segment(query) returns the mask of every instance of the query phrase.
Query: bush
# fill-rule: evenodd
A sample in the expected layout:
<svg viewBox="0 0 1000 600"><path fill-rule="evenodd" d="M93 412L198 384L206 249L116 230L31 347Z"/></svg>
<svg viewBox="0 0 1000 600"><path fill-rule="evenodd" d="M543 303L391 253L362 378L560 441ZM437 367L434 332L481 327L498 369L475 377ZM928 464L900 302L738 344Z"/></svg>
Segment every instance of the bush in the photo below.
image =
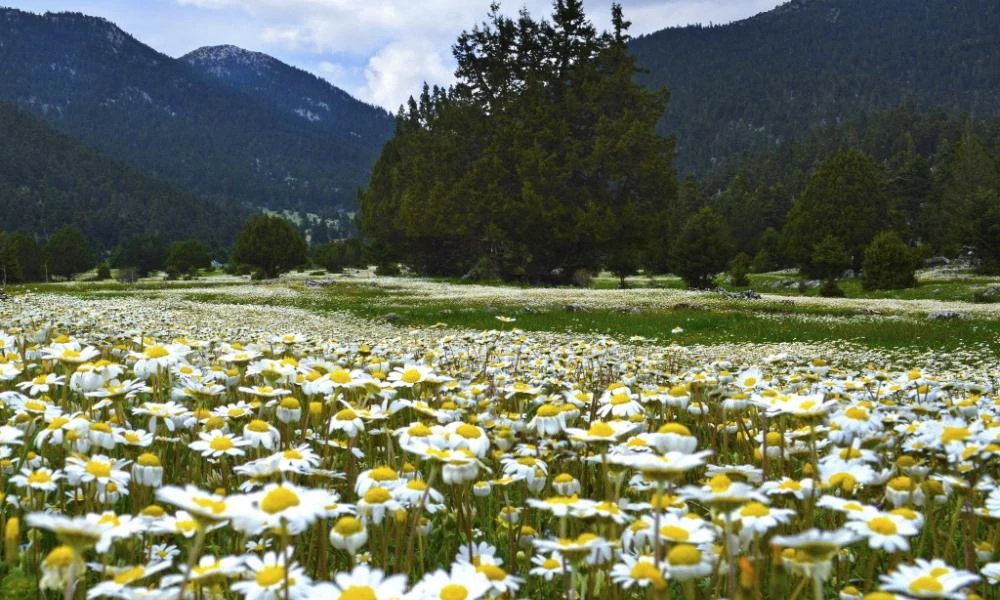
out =
<svg viewBox="0 0 1000 600"><path fill-rule="evenodd" d="M732 281L732 286L743 287L747 287L750 283L748 276L751 260L748 254L741 252L731 261L729 273Z"/></svg>
<svg viewBox="0 0 1000 600"><path fill-rule="evenodd" d="M865 290L896 289L916 286L915 271L919 265L919 258L916 252L905 243L895 231L886 231L877 235L865 251L862 269L862 286Z"/></svg>
<svg viewBox="0 0 1000 600"><path fill-rule="evenodd" d="M851 264L851 258L843 242L838 238L832 235L827 235L818 243L814 246L810 260L813 274L830 282L836 280Z"/></svg>
<svg viewBox="0 0 1000 600"><path fill-rule="evenodd" d="M824 297L844 297L845 295L844 291L838 286L836 279L826 279L819 291L820 295Z"/></svg>
<svg viewBox="0 0 1000 600"><path fill-rule="evenodd" d="M401 270L398 263L389 262L377 266L375 270L375 275L380 276L397 276L401 275Z"/></svg>
<svg viewBox="0 0 1000 600"><path fill-rule="evenodd" d="M96 280L101 281L107 280L111 278L111 273L110 268L107 263L101 262L97 267Z"/></svg>
<svg viewBox="0 0 1000 600"><path fill-rule="evenodd" d="M247 221L237 236L231 258L236 263L249 265L258 271L260 278L273 278L307 261L307 248L306 243L297 230L287 221L279 217L263 214L256 214Z"/></svg>
<svg viewBox="0 0 1000 600"><path fill-rule="evenodd" d="M681 230L673 245L671 253L671 269L684 280L690 287L705 288L710 286L713 276L726 268L732 253L733 245L730 231L726 223L719 213L708 207L704 207L690 218Z"/></svg>
<svg viewBox="0 0 1000 600"><path fill-rule="evenodd" d="M167 268L183 274L194 274L200 269L209 267L211 263L211 258L204 246L199 240L193 239L174 242L170 245L165 262Z"/></svg>

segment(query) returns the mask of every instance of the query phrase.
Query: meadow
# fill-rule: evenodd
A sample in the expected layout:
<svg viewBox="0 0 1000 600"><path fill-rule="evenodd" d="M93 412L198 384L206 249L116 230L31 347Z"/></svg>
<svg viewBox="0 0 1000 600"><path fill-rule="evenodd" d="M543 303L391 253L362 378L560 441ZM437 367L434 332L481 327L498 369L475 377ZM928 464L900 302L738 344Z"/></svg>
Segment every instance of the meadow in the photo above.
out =
<svg viewBox="0 0 1000 600"><path fill-rule="evenodd" d="M6 598L590 598L995 598L1000 569L1000 492L997 488L999 305L968 302L990 280L927 279L912 293L833 300L785 291L753 301L678 289L669 281L632 280L630 289L615 290L599 277L591 289L496 286L354 274L298 275L267 284L216 275L189 282L77 283L11 288L0 304L0 450L4 547L0 596Z"/></svg>

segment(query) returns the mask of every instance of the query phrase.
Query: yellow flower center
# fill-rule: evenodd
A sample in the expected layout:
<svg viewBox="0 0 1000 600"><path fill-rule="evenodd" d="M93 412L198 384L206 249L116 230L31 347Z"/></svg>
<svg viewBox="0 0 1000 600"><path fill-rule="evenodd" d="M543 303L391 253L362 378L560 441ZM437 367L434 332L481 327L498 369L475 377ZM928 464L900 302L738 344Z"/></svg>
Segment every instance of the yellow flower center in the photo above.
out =
<svg viewBox="0 0 1000 600"><path fill-rule="evenodd" d="M833 487L840 487L843 491L848 492L852 491L857 484L856 478L852 475L846 472L842 472L834 474L830 477L829 484Z"/></svg>
<svg viewBox="0 0 1000 600"><path fill-rule="evenodd" d="M769 508L760 502L750 502L743 507L740 511L741 516L750 517L763 517L770 514Z"/></svg>
<svg viewBox="0 0 1000 600"><path fill-rule="evenodd" d="M351 421L357 418L357 414L353 410L349 409L341 409L335 416L335 420L346 421Z"/></svg>
<svg viewBox="0 0 1000 600"><path fill-rule="evenodd" d="M849 407L845 412L845 416L850 419L855 420L868 420L868 412L864 408L858 407Z"/></svg>
<svg viewBox="0 0 1000 600"><path fill-rule="evenodd" d="M536 413L537 416L545 418L546 417L554 417L561 413L561 408L551 404L547 403L541 405L538 409Z"/></svg>
<svg viewBox="0 0 1000 600"><path fill-rule="evenodd" d="M215 451L219 451L223 452L232 449L234 445L230 438L226 436L219 436L212 439L209 444L210 448Z"/></svg>
<svg viewBox="0 0 1000 600"><path fill-rule="evenodd" d="M708 485L713 493L723 493L728 490L732 483L730 479L727 475L721 473L712 477Z"/></svg>
<svg viewBox="0 0 1000 600"><path fill-rule="evenodd" d="M339 368L331 372L328 376L330 380L338 384L346 384L351 382L352 378L349 371Z"/></svg>
<svg viewBox="0 0 1000 600"><path fill-rule="evenodd" d="M301 501L297 494L293 491L283 486L279 486L267 492L261 502L261 509L270 514L275 514L299 505Z"/></svg>
<svg viewBox="0 0 1000 600"><path fill-rule="evenodd" d="M421 372L418 369L412 368L404 370L401 376L402 380L407 383L412 384L416 383L420 381L422 376Z"/></svg>
<svg viewBox="0 0 1000 600"><path fill-rule="evenodd" d="M220 514L224 512L226 508L226 504L222 501L218 501L205 497L193 499L194 504L204 509L208 509L214 514Z"/></svg>
<svg viewBox="0 0 1000 600"><path fill-rule="evenodd" d="M501 581L507 577L507 574L505 570L493 564L482 564L476 567L477 571L483 574L492 581Z"/></svg>
<svg viewBox="0 0 1000 600"><path fill-rule="evenodd" d="M143 577L145 573L144 567L140 566L134 566L119 573L114 576L114 583L121 585L127 585Z"/></svg>
<svg viewBox="0 0 1000 600"><path fill-rule="evenodd" d="M372 504L381 504L390 500L391 496L388 490L382 487L376 486L371 488L365 493L364 498L365 502Z"/></svg>
<svg viewBox="0 0 1000 600"><path fill-rule="evenodd" d="M284 580L285 576L285 571L284 567L277 565L273 566L266 566L256 573L256 582L260 587L265 588L276 585Z"/></svg>
<svg viewBox="0 0 1000 600"><path fill-rule="evenodd" d="M668 423L663 425L658 429L658 433L664 434L669 433L685 436L691 436L691 433L688 427L678 423Z"/></svg>
<svg viewBox="0 0 1000 600"><path fill-rule="evenodd" d="M349 586L342 591L339 597L342 600L378 600L374 590L368 586Z"/></svg>
<svg viewBox="0 0 1000 600"><path fill-rule="evenodd" d="M971 434L967 427L944 427L941 436L941 443L948 443L954 441L961 441L967 439Z"/></svg>
<svg viewBox="0 0 1000 600"><path fill-rule="evenodd" d="M635 580L649 580L655 589L661 589L666 586L662 573L658 570L654 564L646 561L639 561L633 567L630 572L631 578Z"/></svg>
<svg viewBox="0 0 1000 600"><path fill-rule="evenodd" d="M548 570L560 569L561 565L561 562L553 558L546 558L542 564L542 567Z"/></svg>
<svg viewBox="0 0 1000 600"><path fill-rule="evenodd" d="M939 593L943 591L943 584L934 577L930 576L922 576L912 581L909 586L909 591L915 594L928 593Z"/></svg>
<svg viewBox="0 0 1000 600"><path fill-rule="evenodd" d="M156 455L149 453L143 453L138 457L137 461L139 465L149 467L159 467L161 464L159 459Z"/></svg>
<svg viewBox="0 0 1000 600"><path fill-rule="evenodd" d="M667 525L660 528L660 533L662 536L674 541L687 541L691 534L684 528L674 525Z"/></svg>
<svg viewBox="0 0 1000 600"><path fill-rule="evenodd" d="M338 520L334 527L335 532L340 535L346 537L362 532L364 527L361 521L355 517L345 516Z"/></svg>
<svg viewBox="0 0 1000 600"><path fill-rule="evenodd" d="M280 403L281 407L286 409L293 410L297 410L301 408L299 401L295 398L291 397L286 397Z"/></svg>
<svg viewBox="0 0 1000 600"><path fill-rule="evenodd" d="M144 352L145 357L151 359L155 359L162 358L169 355L169 351L160 345L155 345L146 349Z"/></svg>
<svg viewBox="0 0 1000 600"><path fill-rule="evenodd" d="M877 517L868 521L868 524L871 530L882 535L893 535L897 533L897 526L892 520L886 517Z"/></svg>
<svg viewBox="0 0 1000 600"><path fill-rule="evenodd" d="M86 463L85 470L86 472L96 478L107 478L111 476L112 469L110 463L108 463L96 460L91 460Z"/></svg>
<svg viewBox="0 0 1000 600"><path fill-rule="evenodd" d="M914 481L909 477L902 476L891 479L888 483L889 487L896 491L910 491L914 489Z"/></svg>
<svg viewBox="0 0 1000 600"><path fill-rule="evenodd" d="M370 478L375 481L393 481L399 478L396 471L391 468L386 466L382 466L372 470L370 474Z"/></svg>
<svg viewBox="0 0 1000 600"><path fill-rule="evenodd" d="M668 562L673 565L688 566L698 565L701 561L702 557L701 552L697 547L689 544L678 544L669 551L667 558Z"/></svg>
<svg viewBox="0 0 1000 600"><path fill-rule="evenodd" d="M443 587L440 592L440 600L465 600L469 594L467 589L465 586L458 584L450 584Z"/></svg>
<svg viewBox="0 0 1000 600"><path fill-rule="evenodd" d="M28 476L27 481L30 484L45 484L50 483L51 479L50 475L46 472L42 471L34 471Z"/></svg>
<svg viewBox="0 0 1000 600"><path fill-rule="evenodd" d="M482 435L482 431L478 427L467 424L462 424L456 428L456 433L462 437L468 439L479 439Z"/></svg>
<svg viewBox="0 0 1000 600"><path fill-rule="evenodd" d="M73 552L70 546L66 545L62 545L55 548L44 558L44 565L51 569L62 568L66 568L71 565L73 558Z"/></svg>
<svg viewBox="0 0 1000 600"><path fill-rule="evenodd" d="M254 419L245 427L249 430L258 433L264 433L269 431L269 426L264 420Z"/></svg>
<svg viewBox="0 0 1000 600"><path fill-rule="evenodd" d="M600 421L596 421L590 426L587 432L587 436L598 437L605 437L605 438L614 436L615 431L614 431L613 427L606 423Z"/></svg>

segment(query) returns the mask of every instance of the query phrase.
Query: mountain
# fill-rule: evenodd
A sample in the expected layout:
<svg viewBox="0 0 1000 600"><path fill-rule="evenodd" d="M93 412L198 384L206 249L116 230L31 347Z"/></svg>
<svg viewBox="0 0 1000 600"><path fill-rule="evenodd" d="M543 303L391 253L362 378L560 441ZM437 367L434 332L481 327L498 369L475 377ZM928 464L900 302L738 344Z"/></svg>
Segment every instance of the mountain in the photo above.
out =
<svg viewBox="0 0 1000 600"><path fill-rule="evenodd" d="M353 205L357 188L365 184L377 153L394 128L390 114L353 99L337 89L277 61L243 51L196 52L182 60L166 56L145 45L106 20L75 13L34 14L11 9L0 9L0 101L12 102L96 150L168 180L196 194L219 199L234 199L246 205L326 214ZM292 108L297 93L304 109L310 100L331 107L318 121ZM249 56L266 63L267 69L255 69ZM305 87L298 91L292 82L301 82Z"/></svg>
<svg viewBox="0 0 1000 600"><path fill-rule="evenodd" d="M640 78L646 85L668 87L672 97L660 126L661 133L678 136L678 166L683 171L703 172L747 154L758 154L811 134L816 130L906 102L918 110L942 109L981 118L1000 116L1000 1L984 0L792 0L771 11L729 25L671 28L634 39L630 47L640 65L649 71Z"/></svg>
<svg viewBox="0 0 1000 600"><path fill-rule="evenodd" d="M281 111L292 114L336 135L349 136L359 140L385 141L393 131L393 118L383 109L359 102L343 90L307 72L284 63L266 54L250 51L230 45L200 48L180 58L197 70L257 99L262 100ZM364 146L370 151L366 157L373 164L381 147L380 143Z"/></svg>
<svg viewBox="0 0 1000 600"><path fill-rule="evenodd" d="M216 248L228 246L246 215L239 207L206 203L203 199L107 158L78 142L52 129L39 119L8 104L0 104L0 130L5 134L0 149L0 222L5 231L25 231L43 239L64 224L76 224L99 247L107 249L133 235L174 239L195 237Z"/></svg>

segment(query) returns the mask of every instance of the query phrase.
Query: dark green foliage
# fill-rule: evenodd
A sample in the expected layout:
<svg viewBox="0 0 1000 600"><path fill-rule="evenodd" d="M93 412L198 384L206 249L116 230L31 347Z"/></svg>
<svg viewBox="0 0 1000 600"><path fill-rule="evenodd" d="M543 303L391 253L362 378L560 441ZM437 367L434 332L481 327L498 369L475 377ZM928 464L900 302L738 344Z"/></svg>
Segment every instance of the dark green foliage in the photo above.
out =
<svg viewBox="0 0 1000 600"><path fill-rule="evenodd" d="M231 260L238 264L248 265L257 269L259 273L259 278L273 278L307 261L306 244L296 229L287 221L279 217L265 214L253 215L245 224L237 236L233 249Z"/></svg>
<svg viewBox="0 0 1000 600"><path fill-rule="evenodd" d="M507 19L494 7L487 22L460 36L453 49L458 65L458 83L450 89L427 88L400 111L395 137L386 144L363 198L359 228L377 245L423 274L461 276L486 258L503 280L570 282L573 272L609 264L630 272L637 261L662 256L676 187L672 168L673 144L656 136L654 126L665 105L666 93L650 93L634 83L635 65L626 50L626 25L617 6L613 12L614 31L599 35L584 14L579 0L558 0L551 22L534 20L525 11L516 19Z"/></svg>
<svg viewBox="0 0 1000 600"><path fill-rule="evenodd" d="M138 277L146 277L150 272L164 268L167 246L162 239L150 236L131 236L123 241L112 253L111 265L120 269L131 268L135 270Z"/></svg>
<svg viewBox="0 0 1000 600"><path fill-rule="evenodd" d="M916 286L915 271L919 265L919 258L917 252L906 244L895 231L887 231L876 236L865 251L862 269L862 285L865 290L899 289Z"/></svg>
<svg viewBox="0 0 1000 600"><path fill-rule="evenodd" d="M165 264L168 269L174 269L177 273L194 274L200 269L209 267L211 263L211 257L202 243L195 239L189 239L172 243L168 249Z"/></svg>
<svg viewBox="0 0 1000 600"><path fill-rule="evenodd" d="M831 236L843 244L849 261L845 268L852 265L859 269L864 249L876 233L891 226L894 213L893 201L888 192L884 174L870 157L856 150L846 150L823 162L809 180L802 194L788 214L783 233L783 248L786 255L808 274L820 277L828 276L813 260L815 240Z"/></svg>
<svg viewBox="0 0 1000 600"><path fill-rule="evenodd" d="M714 276L726 268L733 254L734 246L729 228L722 217L712 208L704 207L690 218L680 231L672 246L671 253L671 261L672 271L683 279L691 288L706 288L710 286Z"/></svg>
<svg viewBox="0 0 1000 600"><path fill-rule="evenodd" d="M148 237L160 235L168 239L196 237L213 246L229 245L245 212L230 204L220 205L184 192L171 185L121 165L54 131L35 118L8 105L0 104L0 131L4 134L0 147L0 224L7 230L21 230L43 238L62 225L70 223L78 226L90 240L107 250L132 235Z"/></svg>
<svg viewBox="0 0 1000 600"><path fill-rule="evenodd" d="M853 119L814 136L806 142L786 145L763 156L745 160L737 169L721 168L710 173L703 182L706 189L715 190L711 203L725 215L737 239L750 241L743 249L749 253L755 243L766 250L767 270L801 264L804 249L800 247L797 258L783 257L761 222L754 220L748 206L762 214L774 211L766 222L781 223L786 219L781 207L790 207L793 199L802 197L818 172L818 168L848 150L859 150L873 159L878 178L893 210L887 225L897 230L905 240L919 243L931 253L957 256L965 246L974 245L976 225L988 214L974 204L980 190L1000 192L1000 119L981 121L939 112L919 114L908 104L895 109ZM769 190L765 196L737 194L734 190ZM834 197L826 200L838 208L841 202ZM981 250L988 252L990 244L980 244Z"/></svg>
<svg viewBox="0 0 1000 600"><path fill-rule="evenodd" d="M329 242L314 249L313 262L330 272L339 272L348 267L364 267L363 249L359 239L353 238Z"/></svg>
<svg viewBox="0 0 1000 600"><path fill-rule="evenodd" d="M43 250L49 274L63 277L69 279L76 273L88 270L94 265L95 255L87 239L78 227L72 225L65 225L54 232L49 238Z"/></svg>
<svg viewBox="0 0 1000 600"><path fill-rule="evenodd" d="M109 266L106 262L102 262L97 265L97 270L95 279L99 281L103 281L107 280L111 278L111 271Z"/></svg>
<svg viewBox="0 0 1000 600"><path fill-rule="evenodd" d="M979 261L977 270L985 274L1000 274L1000 189L979 189L972 200L973 210L977 216L972 229L971 244Z"/></svg>
<svg viewBox="0 0 1000 600"><path fill-rule="evenodd" d="M170 58L136 40L106 20L72 13L38 15L4 8L0 12L0 66L0 101L14 102L41 117L56 128L111 157L156 174L194 193L217 199L231 199L253 206L285 207L322 213L354 203L356 189L365 183L380 147L392 132L392 118L385 110L364 104L311 75L261 55L238 51L226 56L197 52L181 59ZM198 216L178 210L178 216L196 220Z"/></svg>
<svg viewBox="0 0 1000 600"><path fill-rule="evenodd" d="M676 134L680 144L678 159L681 169L699 172L777 147L787 147L820 127L910 101L921 111L938 108L985 117L1000 116L1000 4L994 0L793 0L767 13L731 25L672 28L637 38L630 45L639 65L649 70L641 80L652 87L668 85L672 93L671 105L660 124L662 133Z"/></svg>
<svg viewBox="0 0 1000 600"><path fill-rule="evenodd" d="M751 259L749 255L744 252L741 252L734 257L729 266L729 273L732 285L740 287L748 286L750 282L748 276L751 264Z"/></svg>
<svg viewBox="0 0 1000 600"><path fill-rule="evenodd" d="M851 266L851 255L842 241L833 234L828 234L813 246L809 260L811 269L810 274L830 282L839 278L843 272Z"/></svg>

